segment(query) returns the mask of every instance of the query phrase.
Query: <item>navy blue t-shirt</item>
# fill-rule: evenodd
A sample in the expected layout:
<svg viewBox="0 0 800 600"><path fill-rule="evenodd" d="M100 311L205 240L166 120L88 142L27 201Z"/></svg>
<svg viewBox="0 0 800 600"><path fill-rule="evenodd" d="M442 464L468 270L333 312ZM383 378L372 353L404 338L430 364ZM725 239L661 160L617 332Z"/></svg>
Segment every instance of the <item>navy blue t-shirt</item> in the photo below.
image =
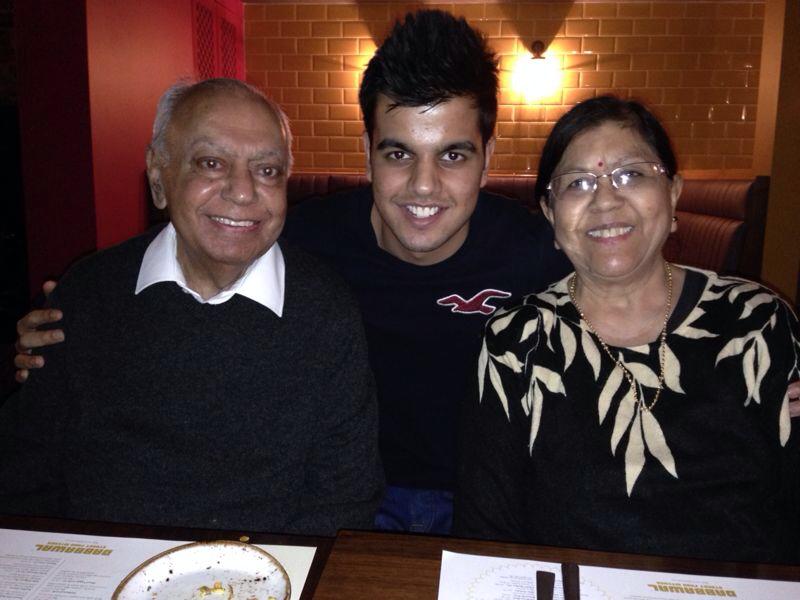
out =
<svg viewBox="0 0 800 600"><path fill-rule="evenodd" d="M554 248L551 227L541 215L533 215L512 200L481 191L465 243L454 255L435 265L419 266L402 261L379 247L370 220L372 201L371 188L360 188L324 198L309 200L291 209L283 235L292 242L329 261L352 287L362 308L371 365L376 379L380 420L380 447L388 484L431 489L453 489L455 481L457 424L462 402L468 398L475 376L484 324L496 308L542 288L564 276L571 269L564 255Z"/></svg>

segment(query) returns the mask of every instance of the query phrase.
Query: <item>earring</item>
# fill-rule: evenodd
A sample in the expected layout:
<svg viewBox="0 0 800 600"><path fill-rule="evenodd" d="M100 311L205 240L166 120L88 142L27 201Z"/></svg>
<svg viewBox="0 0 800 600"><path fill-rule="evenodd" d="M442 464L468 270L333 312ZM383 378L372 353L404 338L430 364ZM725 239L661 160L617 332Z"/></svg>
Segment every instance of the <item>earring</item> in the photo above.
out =
<svg viewBox="0 0 800 600"><path fill-rule="evenodd" d="M673 223L677 223L678 221L678 217L673 215L672 220Z"/></svg>

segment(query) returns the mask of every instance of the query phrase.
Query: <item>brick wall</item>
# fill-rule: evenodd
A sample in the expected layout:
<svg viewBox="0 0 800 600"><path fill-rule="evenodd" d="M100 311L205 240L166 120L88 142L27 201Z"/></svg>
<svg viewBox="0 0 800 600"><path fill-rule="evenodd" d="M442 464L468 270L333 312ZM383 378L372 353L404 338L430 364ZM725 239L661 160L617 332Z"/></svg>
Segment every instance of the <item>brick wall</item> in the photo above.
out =
<svg viewBox="0 0 800 600"><path fill-rule="evenodd" d="M674 141L683 170L713 171L718 175L748 175L752 165L764 7L764 0L747 2L690 0L662 2L461 2L423 5L461 14L488 36L489 42L501 58L501 90L496 152L491 169L498 173L535 173L541 148L554 121L574 102L605 92L645 100L664 121ZM396 16L402 15L413 4L400 2L307 3L274 2L245 4L245 44L247 80L264 89L285 108L294 125L296 170L354 171L364 166L360 137L362 129L357 100L359 75ZM551 42L545 54L562 68L562 89L530 104L512 86L511 74L515 63L534 39Z"/></svg>

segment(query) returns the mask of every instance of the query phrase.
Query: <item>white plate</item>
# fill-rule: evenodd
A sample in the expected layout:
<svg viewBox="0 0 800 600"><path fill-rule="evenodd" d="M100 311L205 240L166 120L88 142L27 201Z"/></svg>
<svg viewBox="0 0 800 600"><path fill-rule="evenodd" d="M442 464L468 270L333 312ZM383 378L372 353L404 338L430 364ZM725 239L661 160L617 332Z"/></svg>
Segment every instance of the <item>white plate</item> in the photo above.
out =
<svg viewBox="0 0 800 600"><path fill-rule="evenodd" d="M132 571L119 585L112 596L112 600L232 600L289 600L291 592L289 578L282 565L272 556L256 546L234 541L217 541L192 543L174 548L153 557Z"/></svg>

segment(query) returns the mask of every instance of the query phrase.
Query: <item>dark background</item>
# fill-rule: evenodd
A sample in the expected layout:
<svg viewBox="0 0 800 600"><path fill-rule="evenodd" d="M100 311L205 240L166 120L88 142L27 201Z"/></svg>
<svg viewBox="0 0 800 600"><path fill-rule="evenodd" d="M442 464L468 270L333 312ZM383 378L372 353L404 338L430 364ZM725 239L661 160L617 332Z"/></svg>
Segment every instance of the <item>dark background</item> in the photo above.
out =
<svg viewBox="0 0 800 600"><path fill-rule="evenodd" d="M19 143L19 129L15 51L13 41L14 0L0 0L0 129L3 133L0 144L0 179L2 186L0 205L0 399L14 388L12 360L16 321L28 308L27 261Z"/></svg>

